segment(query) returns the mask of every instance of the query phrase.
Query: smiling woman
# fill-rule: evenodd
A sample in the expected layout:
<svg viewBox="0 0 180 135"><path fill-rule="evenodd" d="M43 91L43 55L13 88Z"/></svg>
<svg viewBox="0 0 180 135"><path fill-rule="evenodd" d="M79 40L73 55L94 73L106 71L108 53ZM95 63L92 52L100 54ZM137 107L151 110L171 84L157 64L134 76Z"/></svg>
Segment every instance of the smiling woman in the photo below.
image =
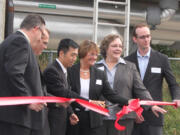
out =
<svg viewBox="0 0 180 135"><path fill-rule="evenodd" d="M104 38L101 43L100 48L100 52L102 55L104 59L103 59L95 64L99 69L103 69L103 70L106 74L111 87L112 88L119 94L124 97L133 98L137 98L149 100L153 100L150 94L146 88L145 88L137 70L135 65L134 64L123 59L121 56L123 49L123 43L122 38L120 35L114 34L109 34L108 36L104 37ZM123 125L127 127L125 131L119 131L115 129L114 124L114 123L116 119L116 113L122 109L121 107L117 106L113 106L112 102L107 102L108 106L112 106L108 108L110 112L111 116L109 117L105 117L104 119L102 132L100 132L104 135L131 135L133 129L133 125L136 117L136 113L131 113L127 115L122 119L118 122ZM137 117L140 122L144 120L142 117ZM156 109L158 110L154 105L151 110Z"/></svg>
<svg viewBox="0 0 180 135"><path fill-rule="evenodd" d="M92 102L96 104L104 106L104 101L102 101L101 97L102 95L106 98L112 102L117 103L121 105L128 104L128 99L124 98L123 98L116 93L116 92L112 90L107 80L106 74L102 71L96 68L94 65L97 59L99 50L98 46L93 42L89 40L85 40L80 44L79 53L80 62L72 66L69 70L69 79L72 90L73 91L77 93L81 96L88 99L93 100ZM76 105L72 105L73 109L79 119L79 122L75 125L70 124L70 121L69 123L67 131L67 135L101 135L102 121L102 116L98 114L84 108L80 107Z"/></svg>

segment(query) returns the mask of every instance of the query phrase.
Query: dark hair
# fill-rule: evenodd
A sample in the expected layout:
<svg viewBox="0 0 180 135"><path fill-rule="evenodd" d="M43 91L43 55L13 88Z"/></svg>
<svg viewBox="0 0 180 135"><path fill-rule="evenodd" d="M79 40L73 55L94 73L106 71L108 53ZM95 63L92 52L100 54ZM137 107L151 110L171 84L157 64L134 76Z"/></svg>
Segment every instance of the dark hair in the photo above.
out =
<svg viewBox="0 0 180 135"><path fill-rule="evenodd" d="M26 16L24 20L22 22L20 26L21 29L25 29L30 30L32 28L37 27L35 26L40 26L45 25L45 20L39 15L35 14L31 14L27 16Z"/></svg>
<svg viewBox="0 0 180 135"><path fill-rule="evenodd" d="M132 35L133 37L137 37L136 29L144 27L150 28L149 27L148 25L144 23L140 23L140 24L135 25L133 29Z"/></svg>
<svg viewBox="0 0 180 135"><path fill-rule="evenodd" d="M98 52L96 53L99 53L99 49L97 45L95 45L97 44L92 41L88 40L84 40L80 45L80 47L78 51L78 54L80 59L85 57L89 51L94 50Z"/></svg>
<svg viewBox="0 0 180 135"><path fill-rule="evenodd" d="M115 39L119 38L122 42L123 44L123 39L121 35L115 34L110 34L106 36L105 36L103 40L101 42L100 48L100 52L104 59L106 59L106 51L108 50L110 43L114 41Z"/></svg>
<svg viewBox="0 0 180 135"><path fill-rule="evenodd" d="M59 43L57 50L57 55L59 58L59 52L62 50L65 54L69 49L70 47L75 48L79 48L79 46L76 42L71 39L62 39Z"/></svg>

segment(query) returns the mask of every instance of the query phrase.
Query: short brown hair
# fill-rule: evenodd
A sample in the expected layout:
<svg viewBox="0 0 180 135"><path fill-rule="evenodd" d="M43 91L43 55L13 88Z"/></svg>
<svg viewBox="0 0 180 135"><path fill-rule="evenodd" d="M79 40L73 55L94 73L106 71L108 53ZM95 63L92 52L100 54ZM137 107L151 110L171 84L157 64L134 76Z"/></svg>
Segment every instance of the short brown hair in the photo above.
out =
<svg viewBox="0 0 180 135"><path fill-rule="evenodd" d="M136 37L137 37L136 29L137 30L139 28L146 27L150 29L148 25L144 23L139 23L141 24L138 24L134 26L132 34L134 34L131 36Z"/></svg>
<svg viewBox="0 0 180 135"><path fill-rule="evenodd" d="M80 45L78 52L78 54L80 59L85 57L89 51L94 50L98 52L96 53L99 53L99 49L97 45L97 44L92 41L88 40L84 40Z"/></svg>
<svg viewBox="0 0 180 135"><path fill-rule="evenodd" d="M103 40L101 42L100 48L100 52L104 59L106 58L106 52L108 49L111 42L118 38L122 41L123 44L123 39L121 35L117 34L110 34L106 36L105 36Z"/></svg>

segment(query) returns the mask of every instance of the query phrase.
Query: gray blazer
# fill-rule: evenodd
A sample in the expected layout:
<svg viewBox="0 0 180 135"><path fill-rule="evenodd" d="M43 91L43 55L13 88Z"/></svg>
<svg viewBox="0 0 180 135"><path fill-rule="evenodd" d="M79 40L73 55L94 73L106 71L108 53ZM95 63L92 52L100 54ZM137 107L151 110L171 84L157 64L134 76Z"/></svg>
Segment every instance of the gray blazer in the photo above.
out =
<svg viewBox="0 0 180 135"><path fill-rule="evenodd" d="M172 98L173 99L180 99L180 89L172 72L168 58L166 55L159 53L159 52L152 49L151 49L149 62L147 67L143 81L143 82L145 86L149 91L154 100L162 101L162 89L163 79L165 78L168 84ZM163 115L160 114L160 116L158 119L152 112L146 111L143 112L143 116L144 116L146 121L152 125L163 125ZM137 51L136 51L133 53L124 59L126 59L136 64L136 66L139 72L139 69L137 57ZM155 73L153 70L153 68L159 69L157 70L160 72Z"/></svg>
<svg viewBox="0 0 180 135"><path fill-rule="evenodd" d="M136 64L130 63L132 62L125 61L125 63L120 63L117 65L117 69L115 75L113 87L113 89L119 93L121 93L121 96L132 99L133 98L137 98L141 99L152 100L152 98L148 91L143 84L140 77L135 65ZM126 115L122 118L124 119L129 118L133 118L133 120L136 116L137 115L133 112ZM105 72L106 70L106 69L103 63L101 62L99 62L95 65L100 69L104 69ZM116 107L114 111L117 112L121 110L121 108L120 107ZM103 66L105 68L100 68ZM146 109L148 109L147 107Z"/></svg>

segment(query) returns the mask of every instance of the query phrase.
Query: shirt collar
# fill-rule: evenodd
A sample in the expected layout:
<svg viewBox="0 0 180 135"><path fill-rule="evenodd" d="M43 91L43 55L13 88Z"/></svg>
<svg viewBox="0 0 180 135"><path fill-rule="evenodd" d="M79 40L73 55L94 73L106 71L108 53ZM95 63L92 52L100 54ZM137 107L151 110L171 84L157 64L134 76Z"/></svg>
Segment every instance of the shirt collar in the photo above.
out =
<svg viewBox="0 0 180 135"><path fill-rule="evenodd" d="M57 57L56 60L62 69L65 75L67 72L67 70L64 66L59 60Z"/></svg>
<svg viewBox="0 0 180 135"><path fill-rule="evenodd" d="M144 55L144 57L147 57L149 58L150 57L151 47L148 52L147 51L146 55ZM140 57L143 57L143 56L141 56L141 55L137 49L137 56Z"/></svg>
<svg viewBox="0 0 180 135"><path fill-rule="evenodd" d="M124 59L120 57L116 65L119 64L126 64L125 60ZM97 64L102 64L106 65L105 59L103 59L99 61L98 60Z"/></svg>
<svg viewBox="0 0 180 135"><path fill-rule="evenodd" d="M18 31L22 33L24 35L30 45L30 40L26 33L19 29Z"/></svg>

